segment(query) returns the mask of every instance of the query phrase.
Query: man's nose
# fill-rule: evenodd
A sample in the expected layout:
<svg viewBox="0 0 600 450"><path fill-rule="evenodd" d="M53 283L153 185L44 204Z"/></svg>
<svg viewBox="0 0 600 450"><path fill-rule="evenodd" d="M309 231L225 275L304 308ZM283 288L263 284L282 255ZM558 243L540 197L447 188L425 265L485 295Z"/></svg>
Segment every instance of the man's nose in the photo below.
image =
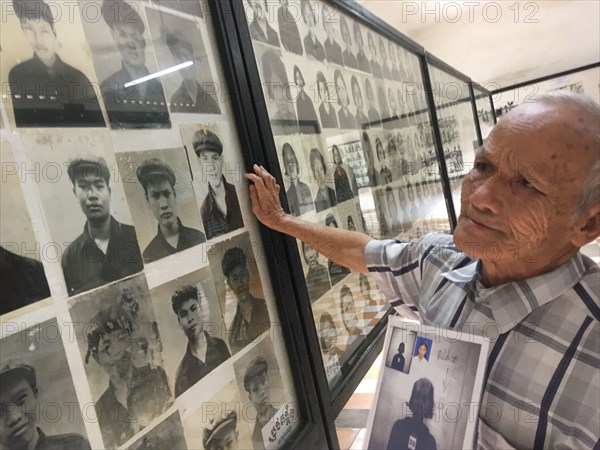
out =
<svg viewBox="0 0 600 450"><path fill-rule="evenodd" d="M502 192L503 180L498 177L491 177L484 180L472 183L472 190L469 197L470 202L474 207L483 212L497 215L501 213L502 198L507 194Z"/></svg>

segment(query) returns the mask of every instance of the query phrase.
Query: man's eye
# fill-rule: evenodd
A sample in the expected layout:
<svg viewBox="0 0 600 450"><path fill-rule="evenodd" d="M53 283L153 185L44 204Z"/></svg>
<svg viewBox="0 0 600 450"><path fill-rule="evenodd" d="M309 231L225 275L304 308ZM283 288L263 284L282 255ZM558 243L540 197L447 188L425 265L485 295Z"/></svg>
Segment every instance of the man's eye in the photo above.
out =
<svg viewBox="0 0 600 450"><path fill-rule="evenodd" d="M525 188L533 190L537 190L535 186L530 182L526 179L523 179L521 182L521 183Z"/></svg>

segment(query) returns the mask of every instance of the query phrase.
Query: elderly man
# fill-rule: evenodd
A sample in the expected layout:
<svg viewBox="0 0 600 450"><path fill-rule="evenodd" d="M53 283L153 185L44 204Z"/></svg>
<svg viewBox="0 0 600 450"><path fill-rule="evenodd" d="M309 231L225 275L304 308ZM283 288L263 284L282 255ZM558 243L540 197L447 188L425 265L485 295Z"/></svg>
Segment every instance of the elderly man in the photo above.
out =
<svg viewBox="0 0 600 450"><path fill-rule="evenodd" d="M423 323L467 331L486 336L493 342L488 358L478 432L478 446L485 448L591 448L598 444L600 425L598 373L600 320L598 267L578 250L600 235L599 142L600 107L593 101L573 94L546 94L509 112L493 129L483 147L477 151L473 168L462 184L461 212L454 235L430 234L412 242L378 241L359 233L311 225L284 213L278 201L279 188L274 178L259 166L248 176L254 212L262 223L276 230L290 234L327 253L327 257L360 272L373 274L393 305L403 315L415 317L417 313Z"/></svg>
<svg viewBox="0 0 600 450"><path fill-rule="evenodd" d="M142 162L136 172L137 178L143 188L146 201L158 223L157 233L144 250L142 255L146 263L154 261L200 244L206 241L205 235L199 230L184 226L177 212L177 194L175 189L176 177L172 167L157 158L150 158Z"/></svg>

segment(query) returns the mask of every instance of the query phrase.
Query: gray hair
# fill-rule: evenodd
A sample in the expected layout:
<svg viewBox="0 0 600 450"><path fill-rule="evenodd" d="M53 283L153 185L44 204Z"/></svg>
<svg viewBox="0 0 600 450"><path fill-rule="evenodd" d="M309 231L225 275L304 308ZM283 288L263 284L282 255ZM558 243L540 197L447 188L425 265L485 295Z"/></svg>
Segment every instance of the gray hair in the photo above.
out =
<svg viewBox="0 0 600 450"><path fill-rule="evenodd" d="M594 123L600 123L600 105L595 101L589 97L564 90L541 93L535 97L539 102L543 102L547 104L562 105L568 106L580 109L590 116ZM584 212L589 208L600 203L600 159L596 159L584 179L581 192L576 205L575 214L576 216ZM598 149L600 146L600 131L596 135L591 136L592 145Z"/></svg>

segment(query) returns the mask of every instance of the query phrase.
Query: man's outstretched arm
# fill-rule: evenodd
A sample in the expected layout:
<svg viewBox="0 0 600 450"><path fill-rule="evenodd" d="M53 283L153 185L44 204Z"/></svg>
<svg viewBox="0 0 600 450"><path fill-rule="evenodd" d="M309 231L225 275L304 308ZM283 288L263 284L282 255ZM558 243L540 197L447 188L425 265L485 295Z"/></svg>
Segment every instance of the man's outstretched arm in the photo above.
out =
<svg viewBox="0 0 600 450"><path fill-rule="evenodd" d="M366 244L373 239L362 233L324 226L307 222L288 214L283 210L279 198L280 187L276 182L275 178L261 166L254 165L254 173L248 173L244 176L253 183L249 186L253 212L261 223L274 230L287 234L304 242L326 257L341 265L362 273L368 273L364 256Z"/></svg>

